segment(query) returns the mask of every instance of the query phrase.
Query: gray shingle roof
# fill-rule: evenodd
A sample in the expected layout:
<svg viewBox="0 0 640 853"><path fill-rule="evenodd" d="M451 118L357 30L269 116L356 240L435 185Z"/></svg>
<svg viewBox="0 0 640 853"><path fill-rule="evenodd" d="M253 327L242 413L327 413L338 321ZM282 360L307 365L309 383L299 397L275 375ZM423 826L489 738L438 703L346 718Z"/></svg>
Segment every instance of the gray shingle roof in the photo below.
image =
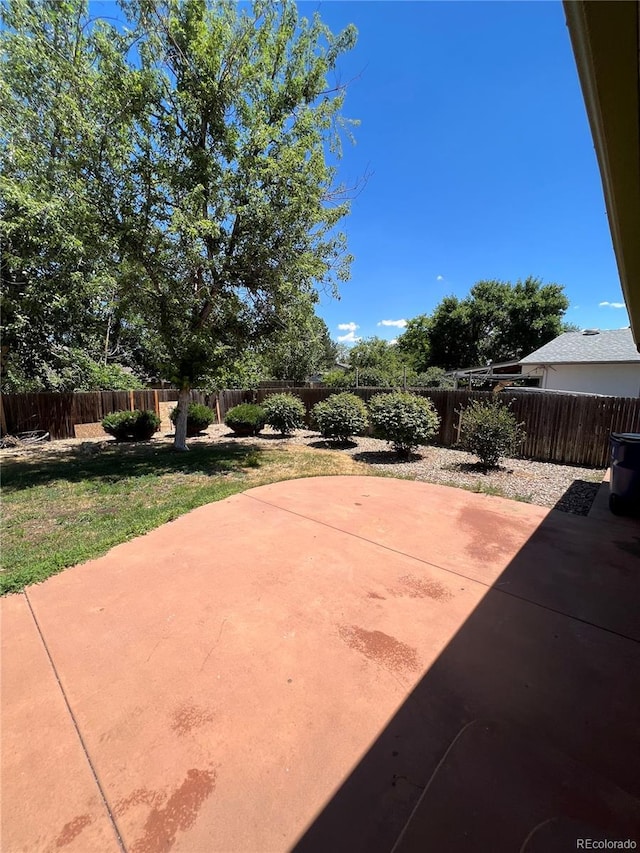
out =
<svg viewBox="0 0 640 853"><path fill-rule="evenodd" d="M567 332L556 338L521 360L521 364L547 364L593 362L640 362L640 353L637 351L630 328L613 330L602 330L597 334L585 334L581 332Z"/></svg>

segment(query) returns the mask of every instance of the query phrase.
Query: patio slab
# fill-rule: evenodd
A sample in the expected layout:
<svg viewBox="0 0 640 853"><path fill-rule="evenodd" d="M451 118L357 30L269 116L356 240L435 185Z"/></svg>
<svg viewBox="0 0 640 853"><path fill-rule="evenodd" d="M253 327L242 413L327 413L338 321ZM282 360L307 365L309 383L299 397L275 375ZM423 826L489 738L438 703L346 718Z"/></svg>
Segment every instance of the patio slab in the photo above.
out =
<svg viewBox="0 0 640 853"><path fill-rule="evenodd" d="M556 611L640 640L640 621L635 604L638 597L638 567L640 563L640 521L610 515L590 519L516 501L480 494L471 497L462 489L410 481L394 481L392 504L386 479L368 477L360 491L350 489L344 500L335 500L335 481L345 477L320 479L311 490L300 480L291 482L285 491L272 484L249 491L247 496L405 554ZM519 554L518 562L510 564L515 554Z"/></svg>
<svg viewBox="0 0 640 853"><path fill-rule="evenodd" d="M30 853L35 850L63 849L69 853L84 853L89 850L117 853L121 848L99 788L86 755L25 597L13 595L2 600L2 692L1 696L2 746L0 757L0 777L2 781L2 812L0 849L6 853Z"/></svg>
<svg viewBox="0 0 640 853"><path fill-rule="evenodd" d="M541 508L437 486L371 477L339 477L292 481L254 490L196 510L97 559L27 589L26 595L50 654L48 680L37 667L22 667L20 691L12 684L6 700L11 707L22 696L37 697L40 727L50 743L78 728L95 782L103 790L112 833L130 853L305 850L388 851L392 848L435 768L461 729L475 719L497 719L524 729L637 797L640 786L628 756L640 753L637 705L640 646L625 635L632 623L630 599L593 610L604 628L546 606L539 586L517 578L534 572L526 553L547 524L549 513ZM2 823L16 850L54 850L61 827L16 780L17 774L33 779L33 792L55 791L54 801L67 799L80 771L37 760L39 752L24 748L2 783L5 803L23 799L19 818L5 809ZM35 720L13 712L2 736L17 745L28 736ZM45 686L57 682L69 705L60 718L46 713ZM3 658L17 656L17 635L4 619ZM2 600L2 612L29 614L24 595ZM498 585L510 571L511 594ZM618 633L609 624L617 616L624 630ZM615 584L611 602L626 588ZM42 643L33 617L31 633Z"/></svg>

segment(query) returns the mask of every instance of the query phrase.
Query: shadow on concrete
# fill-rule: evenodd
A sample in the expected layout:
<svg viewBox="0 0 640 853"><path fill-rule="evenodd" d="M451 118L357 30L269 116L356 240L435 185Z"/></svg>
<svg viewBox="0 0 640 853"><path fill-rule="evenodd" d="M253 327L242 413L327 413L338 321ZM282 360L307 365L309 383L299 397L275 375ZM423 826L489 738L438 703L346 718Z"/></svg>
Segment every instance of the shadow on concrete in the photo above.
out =
<svg viewBox="0 0 640 853"><path fill-rule="evenodd" d="M552 511L503 571L347 778L336 781L336 792L293 847L296 853L320 853L326 851L390 853L428 784L429 788L397 849L449 853L516 853L523 850L565 850L567 832L574 839L589 830L591 837L632 838L640 845L640 723L637 700L640 695L640 621L638 613L640 527L615 527ZM490 535L477 543L478 559L491 547ZM473 723L465 740L455 741Z"/></svg>

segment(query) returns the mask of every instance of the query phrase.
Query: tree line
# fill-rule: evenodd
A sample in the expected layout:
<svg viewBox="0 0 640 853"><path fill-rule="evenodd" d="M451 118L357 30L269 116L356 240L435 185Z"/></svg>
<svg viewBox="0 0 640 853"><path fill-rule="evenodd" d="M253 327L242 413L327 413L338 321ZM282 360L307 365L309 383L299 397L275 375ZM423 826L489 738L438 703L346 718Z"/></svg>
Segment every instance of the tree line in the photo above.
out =
<svg viewBox="0 0 640 853"><path fill-rule="evenodd" d="M515 283L487 280L477 282L466 297L446 296L430 315L424 314L408 320L404 331L393 344L377 337L361 340L343 355L347 366L332 370L324 378L336 387L351 387L355 385L447 385L446 372L455 369L481 366L520 359L566 331L576 331L578 327L563 320L569 303L562 286L554 283L544 284L540 279L530 277Z"/></svg>

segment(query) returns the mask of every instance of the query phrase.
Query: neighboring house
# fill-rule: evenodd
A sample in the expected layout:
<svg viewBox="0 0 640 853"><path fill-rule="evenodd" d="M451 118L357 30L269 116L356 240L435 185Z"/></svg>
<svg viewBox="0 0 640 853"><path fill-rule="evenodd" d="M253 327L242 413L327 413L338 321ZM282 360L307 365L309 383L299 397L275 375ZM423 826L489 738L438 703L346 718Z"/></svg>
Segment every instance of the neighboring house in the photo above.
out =
<svg viewBox="0 0 640 853"><path fill-rule="evenodd" d="M524 358L520 362L527 373L541 376L540 387L544 389L573 391L627 397L640 397L640 353L637 351L630 328L614 330L597 330L591 329L580 332L566 332Z"/></svg>

